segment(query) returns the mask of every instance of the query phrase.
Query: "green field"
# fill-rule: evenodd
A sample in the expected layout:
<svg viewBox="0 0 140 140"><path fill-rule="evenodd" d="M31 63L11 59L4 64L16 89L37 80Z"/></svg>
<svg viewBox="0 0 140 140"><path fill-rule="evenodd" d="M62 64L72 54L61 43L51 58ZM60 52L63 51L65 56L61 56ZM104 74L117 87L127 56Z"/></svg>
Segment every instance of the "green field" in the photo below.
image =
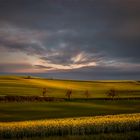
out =
<svg viewBox="0 0 140 140"><path fill-rule="evenodd" d="M101 116L108 115L127 114L136 113L140 113L140 100L92 100L95 98L103 98L107 97L106 92L111 89L115 89L118 93L119 98L123 98L123 97L127 98L136 97L134 98L140 97L140 82L132 80L128 81L124 80L105 81L99 80L101 81L81 81L65 80L45 79L36 77L32 77L29 79L27 79L27 76L0 76L0 95L1 97L9 95L12 96L42 96L43 87L47 89L46 97L50 97L63 98L68 98L65 96L68 89L72 90L71 100L58 101L46 102L8 102L0 101L0 122L7 122L7 123L15 121L17 122L20 121L38 120L64 118L62 119L77 117L75 118L84 117ZM101 135L87 136L83 136L83 139L87 139L94 138L100 139L100 137L109 138L105 133ZM127 135L134 136L138 136L137 132L131 132ZM69 139L81 139L77 136L69 136ZM119 134L114 134L118 137L127 138L127 136ZM89 92L89 98L85 97L85 92L87 89ZM55 137L50 137L50 139L55 139ZM112 137L112 133L108 136Z"/></svg>
<svg viewBox="0 0 140 140"><path fill-rule="evenodd" d="M115 114L132 113L139 113L140 111L140 101L136 101L132 100L128 101L88 101L64 102L57 102L29 103L0 103L0 121L15 121L30 120L34 120L50 118L60 118L75 117L88 116L107 115Z"/></svg>
<svg viewBox="0 0 140 140"><path fill-rule="evenodd" d="M106 92L112 88L113 88L119 91L126 91L119 94L119 97L140 97L140 85L139 81L82 81L60 80L55 80L43 79L36 77L32 77L29 79L27 79L27 76L0 76L0 96L9 95L14 95L31 96L35 95L38 96L42 96L42 88L46 87L48 91L46 96L55 97L66 98L65 94L66 94L67 89L72 89L72 96L70 101L54 102L23 102L19 103L11 102L0 102L0 121L15 121L30 120L34 120L50 118L58 118L73 117L90 116L114 114L133 113L140 113L140 100L123 100L117 101L85 100L81 100L86 98L84 93L87 89L90 94L89 98L97 98L97 97L101 98L106 97ZM128 91L134 91L132 92L126 92ZM73 100L79 98L79 100Z"/></svg>
<svg viewBox="0 0 140 140"><path fill-rule="evenodd" d="M37 78L34 77L30 79L26 79L27 75L26 77L24 76L0 76L0 95L23 95L29 96L34 95L41 96L42 94L42 88L47 88L48 92L47 91L47 96L54 97L58 97L65 98L66 90L68 89L72 89L72 98L85 98L85 91L88 90L90 95L89 97L92 98L99 98L106 97L106 95L105 93L109 90L113 88L118 91L119 95L119 97L140 97L140 82L138 81L117 81L82 81L62 80L53 80Z"/></svg>

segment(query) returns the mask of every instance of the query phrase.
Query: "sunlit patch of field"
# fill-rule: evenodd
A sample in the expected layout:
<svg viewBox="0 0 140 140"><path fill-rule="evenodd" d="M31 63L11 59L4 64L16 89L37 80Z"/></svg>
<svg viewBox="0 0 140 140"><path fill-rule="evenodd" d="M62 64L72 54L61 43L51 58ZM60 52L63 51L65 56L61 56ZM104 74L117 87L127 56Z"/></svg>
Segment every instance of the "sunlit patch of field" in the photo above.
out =
<svg viewBox="0 0 140 140"><path fill-rule="evenodd" d="M62 80L57 80L43 79L35 77L33 77L30 79L26 79L27 76L0 76L0 95L27 95L31 96L32 95L41 96L42 94L42 88L44 88L44 87L48 89L47 96L49 96L65 98L66 90L68 89L72 89L72 98L85 98L85 91L88 90L90 94L89 98L99 98L106 97L106 95L105 93L112 88L119 91L127 91L125 92L121 92L119 95L119 97L140 97L140 82L131 80L132 81L121 80L111 81L113 80L101 81L82 81ZM130 91L135 91L133 92L128 92Z"/></svg>
<svg viewBox="0 0 140 140"><path fill-rule="evenodd" d="M47 120L33 121L13 122L6 122L0 123L0 137L3 138L13 138L32 137L37 136L42 137L49 136L53 136L58 135L56 136L75 135L88 135L102 133L121 132L135 131L139 131L140 129L140 115L138 112L137 114L117 115L91 117L71 118Z"/></svg>

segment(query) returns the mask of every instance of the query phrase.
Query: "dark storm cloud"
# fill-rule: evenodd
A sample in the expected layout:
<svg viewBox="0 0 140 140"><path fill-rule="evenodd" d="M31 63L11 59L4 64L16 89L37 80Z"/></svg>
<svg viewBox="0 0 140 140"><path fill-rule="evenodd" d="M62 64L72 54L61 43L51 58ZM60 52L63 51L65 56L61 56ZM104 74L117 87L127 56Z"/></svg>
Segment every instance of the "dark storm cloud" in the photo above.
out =
<svg viewBox="0 0 140 140"><path fill-rule="evenodd" d="M30 54L32 53L39 54L44 51L45 48L43 48L42 43L41 43L43 39L46 35L44 32L36 31L37 30L32 31L24 29L22 29L12 26L0 24L0 46L10 51L23 51Z"/></svg>
<svg viewBox="0 0 140 140"><path fill-rule="evenodd" d="M57 64L68 65L72 63L73 63L71 59L73 57L79 53L80 53L80 50L75 47L69 46L65 46L66 44L62 44L62 46L64 45L64 47L62 48L58 46L56 46L58 47L54 49L49 51L49 52L48 56L41 57L40 59L44 60L45 61L49 61L51 63Z"/></svg>
<svg viewBox="0 0 140 140"><path fill-rule="evenodd" d="M98 65L106 66L110 69L110 73L116 70L116 65L120 66L120 62L122 63L121 67L124 67L125 71L124 74L128 69L124 66L128 64L130 68L132 66L131 71L135 71L136 65L140 65L140 54L139 56L140 48L140 0L11 0L0 0L0 47L6 50L11 51L16 51L16 50L24 52L28 54L38 55L43 62L48 61L53 64L68 65L75 63L80 64L92 62L97 62ZM86 54L86 59L81 62L75 62L72 60L82 53ZM10 31L7 32L6 25L10 27ZM109 66L114 64L113 69ZM81 60L84 59L85 56L82 56ZM95 71L99 71L96 68Z"/></svg>

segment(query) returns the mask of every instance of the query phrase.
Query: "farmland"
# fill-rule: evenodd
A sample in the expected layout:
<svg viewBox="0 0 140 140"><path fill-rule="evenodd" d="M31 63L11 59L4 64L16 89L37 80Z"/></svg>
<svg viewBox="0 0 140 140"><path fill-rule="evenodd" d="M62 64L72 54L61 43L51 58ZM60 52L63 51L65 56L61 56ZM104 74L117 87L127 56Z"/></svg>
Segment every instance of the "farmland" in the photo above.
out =
<svg viewBox="0 0 140 140"><path fill-rule="evenodd" d="M101 98L106 97L106 91L111 90L109 89L113 88L118 91L119 95L119 97L140 97L140 82L138 81L130 80L132 81L124 81L126 80L118 81L81 81L63 80L43 79L37 77L33 77L29 79L28 80L26 76L1 76L0 79L0 95L17 95L30 96L34 95L38 96L42 96L42 88L47 88L47 96L61 98L65 98L65 94L67 89L71 89L73 94L72 93L72 98L85 98L85 91L88 90L90 95L89 97L92 98Z"/></svg>
<svg viewBox="0 0 140 140"><path fill-rule="evenodd" d="M37 77L17 76L0 76L0 98L7 97L16 97L23 96L27 98L30 97L49 98L62 99L64 100L44 101L14 101L0 101L0 134L1 138L6 138L8 132L8 137L16 137L20 134L14 130L17 130L17 124L25 127L20 129L20 133L23 133L23 128L30 135L34 135L32 130L38 130L38 123L43 125L41 126L43 135L48 136L48 131L44 130L48 128L47 124L53 122L55 125L59 120L59 128L63 128L60 131L64 130L63 126L70 125L75 124L80 121L85 127L85 119L87 120L86 124L92 125L83 129L93 128L93 125L89 123L92 119L96 126L99 118L103 127L102 131L104 131L104 127L111 126L117 124L117 127L126 125L129 120L131 125L139 124L140 118L140 82L133 80L128 81L124 80L110 81L77 81L69 80L47 79ZM125 136L120 133L120 132L129 133L128 135L140 136L137 134L140 128L134 129L135 126L128 129L132 129L128 132L124 132L124 129L121 129L118 134L118 130L108 132L109 136L116 135L116 137L122 137L123 140ZM89 139L93 137L99 139L101 136L108 139L108 135L107 137L106 134L102 134L99 136L95 132L88 134L84 132L84 134L83 139ZM106 93L111 89L113 89L117 92L117 96L110 100L105 100L105 98L109 98ZM68 134L70 139L78 139L78 136L73 136L73 133L68 133L59 139L67 137ZM66 94L68 89L72 91L70 100L68 100ZM57 135L50 130L51 134L56 136L49 139L57 139ZM47 90L45 97L43 96L42 92L44 88ZM101 121L102 120L108 120L108 115L113 115L109 117L109 123L106 123L106 121ZM88 91L89 96L87 97L84 93ZM79 128L77 133L75 130L76 135L79 135ZM118 114L125 114L120 116L118 118ZM26 132L24 135L20 137L26 137ZM38 136L38 133L35 133L35 136ZM134 120L138 120L135 124ZM60 124L64 121L63 125ZM30 129L31 127L31 131L28 131ZM116 120L116 123L113 121ZM52 128L53 127L51 123ZM94 136L91 135L94 134Z"/></svg>
<svg viewBox="0 0 140 140"><path fill-rule="evenodd" d="M42 137L55 135L59 136L72 135L86 135L102 133L114 132L118 132L137 131L140 129L140 114L129 114L125 115L119 115L111 116L97 117L77 118L60 119L50 120L31 121L19 122L4 123L0 123L0 137L5 138L16 138L40 136Z"/></svg>
<svg viewBox="0 0 140 140"><path fill-rule="evenodd" d="M14 121L31 120L35 120L57 118L79 117L86 116L108 115L116 114L131 113L140 113L140 109L139 111L140 105L140 101L131 100L129 101L81 101L57 102L41 102L33 103L35 102L21 103L0 103L0 121Z"/></svg>

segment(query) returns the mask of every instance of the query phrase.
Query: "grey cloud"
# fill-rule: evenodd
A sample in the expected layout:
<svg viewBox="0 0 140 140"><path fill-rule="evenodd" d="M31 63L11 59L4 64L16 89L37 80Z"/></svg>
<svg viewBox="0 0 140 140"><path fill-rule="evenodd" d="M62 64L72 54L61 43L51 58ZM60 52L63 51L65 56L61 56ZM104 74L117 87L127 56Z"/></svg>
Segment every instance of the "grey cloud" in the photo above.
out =
<svg viewBox="0 0 140 140"><path fill-rule="evenodd" d="M77 62L77 64L83 63L87 63L91 61L96 61L99 65L108 66L112 73L118 68L111 69L110 65L118 66L120 62L124 64L124 69L126 69L125 64L133 64L140 65L140 54L139 56L140 48L140 31L139 27L140 23L140 0L44 0L40 1L36 0L2 0L0 6L0 25L5 24L20 28L16 34L12 31L8 33L4 30L0 30L0 46L10 51L17 51L15 50L23 51L31 55L39 55L42 61L49 61L50 63L64 65L69 65L73 63L72 58L77 56L79 53L84 52L87 54L87 60L81 62ZM135 70L134 66L131 70L135 74ZM15 36L18 39L10 39ZM35 42L31 42L32 39ZM95 71L99 71L96 68Z"/></svg>
<svg viewBox="0 0 140 140"><path fill-rule="evenodd" d="M47 49L43 46L42 42L44 38L47 35L43 32L42 32L34 30L28 30L12 26L1 26L0 29L0 46L8 50L6 51L22 51L29 54L43 54L45 49Z"/></svg>
<svg viewBox="0 0 140 140"><path fill-rule="evenodd" d="M42 60L49 61L51 63L55 64L68 65L72 63L71 58L77 54L79 52L81 52L79 50L73 47L67 48L68 47L64 48L58 48L60 47L53 49L55 50L50 50L49 54L48 55L48 56L41 57ZM52 55L49 55L50 54Z"/></svg>
<svg viewBox="0 0 140 140"><path fill-rule="evenodd" d="M42 65L34 65L35 68L39 68L47 70L48 69L52 69L53 67L46 66Z"/></svg>
<svg viewBox="0 0 140 140"><path fill-rule="evenodd" d="M32 65L31 65L27 63L14 63L10 64L12 63L8 63L6 64L0 64L0 72L15 72L20 70L21 71L24 69L29 69L33 68Z"/></svg>
<svg viewBox="0 0 140 140"><path fill-rule="evenodd" d="M140 76L140 71L136 70L130 71L119 69L117 69L113 67L108 67L101 66L97 67L91 67L79 69L78 69L67 71L60 72L56 71L58 72L51 71L53 72L49 72L45 74L38 74L38 76L49 77L49 78L51 77L59 79L67 79L84 80L107 80L111 79L109 80L116 79L114 80L118 79L121 80L119 79L126 80L139 80Z"/></svg>

